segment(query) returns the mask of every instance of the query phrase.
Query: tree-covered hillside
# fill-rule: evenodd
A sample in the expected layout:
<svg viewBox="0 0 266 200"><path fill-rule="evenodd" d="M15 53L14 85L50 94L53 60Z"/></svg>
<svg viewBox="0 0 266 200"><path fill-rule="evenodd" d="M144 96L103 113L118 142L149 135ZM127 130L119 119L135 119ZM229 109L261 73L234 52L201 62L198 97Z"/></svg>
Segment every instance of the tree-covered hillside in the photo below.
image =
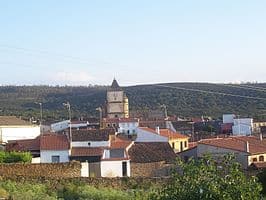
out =
<svg viewBox="0 0 266 200"><path fill-rule="evenodd" d="M162 84L144 85L125 87L124 89L129 99L131 110L158 109L164 103L168 108L168 113L180 116L200 116L204 115L216 117L220 117L224 113L234 113L249 116L266 117L266 84L251 84L231 85L202 83L171 83L167 84ZM104 104L106 96L106 91L107 87L103 86L77 87L72 87L68 86L62 87L38 86L2 86L0 89L0 110L1 115L14 115L27 117L38 117L39 113L39 105L34 102L43 102L44 117L52 119L66 118L67 112L61 103L69 101L72 107L73 115L77 117L82 116L97 116L96 108ZM243 98L239 96L246 96L258 98L259 99ZM233 96L222 95L223 93L237 95Z"/></svg>

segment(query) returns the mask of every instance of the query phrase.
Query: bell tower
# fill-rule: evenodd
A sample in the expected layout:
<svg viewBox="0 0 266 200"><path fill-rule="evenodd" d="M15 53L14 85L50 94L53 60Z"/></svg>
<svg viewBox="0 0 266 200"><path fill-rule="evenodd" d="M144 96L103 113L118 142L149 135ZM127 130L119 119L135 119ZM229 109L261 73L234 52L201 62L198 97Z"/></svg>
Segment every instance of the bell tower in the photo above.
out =
<svg viewBox="0 0 266 200"><path fill-rule="evenodd" d="M114 79L111 86L107 91L107 104L106 109L107 113L107 118L128 118L129 116L129 108L128 99L121 87L119 86L118 82Z"/></svg>

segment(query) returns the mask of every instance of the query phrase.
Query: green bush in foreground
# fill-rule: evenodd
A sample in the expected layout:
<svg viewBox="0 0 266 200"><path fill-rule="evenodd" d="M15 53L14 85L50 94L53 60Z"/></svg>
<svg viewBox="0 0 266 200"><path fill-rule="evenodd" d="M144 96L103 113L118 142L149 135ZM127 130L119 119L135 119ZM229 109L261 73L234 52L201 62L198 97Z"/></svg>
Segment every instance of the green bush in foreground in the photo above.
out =
<svg viewBox="0 0 266 200"><path fill-rule="evenodd" d="M26 163L30 163L32 159L32 157L30 153L28 152L10 152L0 151L0 163L15 163L19 162Z"/></svg>
<svg viewBox="0 0 266 200"><path fill-rule="evenodd" d="M218 200L257 200L261 199L261 193L262 188L255 177L247 178L240 169L240 165L234 161L233 155L227 155L217 164L210 156L206 156L202 159L197 161L193 160L189 160L189 162L185 163L180 160L177 162L181 169L180 173L174 172L172 182L160 191L158 193L154 193L149 199L166 200Z"/></svg>

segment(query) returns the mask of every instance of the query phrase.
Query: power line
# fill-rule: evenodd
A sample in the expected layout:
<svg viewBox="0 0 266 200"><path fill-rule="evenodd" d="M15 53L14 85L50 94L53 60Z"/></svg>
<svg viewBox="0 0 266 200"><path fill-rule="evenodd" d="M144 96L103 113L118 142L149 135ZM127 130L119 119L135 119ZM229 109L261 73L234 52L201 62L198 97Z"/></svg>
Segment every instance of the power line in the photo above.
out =
<svg viewBox="0 0 266 200"><path fill-rule="evenodd" d="M266 98L258 97L247 96L234 94L219 92L208 91L199 89L187 88L175 86L174 88L174 86L170 86L157 84L158 85L154 85L154 86L158 86L160 87L176 89L180 90L191 91L204 93L211 94L216 94L226 96L231 96L236 97L249 99L262 100L266 100Z"/></svg>
<svg viewBox="0 0 266 200"><path fill-rule="evenodd" d="M247 85L247 87L243 85L237 85L225 84L221 84L222 86L230 87L244 89L257 91L262 92L266 92L266 88L256 87L248 87ZM220 85L220 84L216 84L216 85Z"/></svg>

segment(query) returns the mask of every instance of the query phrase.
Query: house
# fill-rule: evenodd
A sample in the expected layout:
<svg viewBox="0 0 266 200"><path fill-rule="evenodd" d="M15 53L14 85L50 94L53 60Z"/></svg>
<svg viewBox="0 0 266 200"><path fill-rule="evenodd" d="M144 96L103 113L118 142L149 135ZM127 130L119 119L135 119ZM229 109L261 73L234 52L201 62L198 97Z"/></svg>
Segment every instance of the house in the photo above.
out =
<svg viewBox="0 0 266 200"><path fill-rule="evenodd" d="M254 120L253 123L253 132L257 133L261 133L261 131L262 133L261 128L266 126L266 120Z"/></svg>
<svg viewBox="0 0 266 200"><path fill-rule="evenodd" d="M232 128L233 135L243 135L247 136L252 134L253 126L253 119L251 118L238 118L240 119L235 119L233 120L233 124L234 124Z"/></svg>
<svg viewBox="0 0 266 200"><path fill-rule="evenodd" d="M22 120L14 116L0 116L0 143L6 144L8 140L18 140L29 139L33 139L40 135L40 126L34 125L29 122Z"/></svg>
<svg viewBox="0 0 266 200"><path fill-rule="evenodd" d="M103 118L102 122L103 126L103 128L108 128L112 127L116 129L118 133L121 133L129 135L136 134L136 131L139 126L139 119L135 118Z"/></svg>
<svg viewBox="0 0 266 200"><path fill-rule="evenodd" d="M247 169L251 164L256 163L254 164L261 163L265 163L266 159L266 140L263 140L261 136L260 138L252 136L230 136L232 137L219 138L205 139L198 142L196 146L178 154L183 158L189 159L188 158L190 154L190 157L199 158L203 156L204 154L208 153L215 157L219 157L224 155L230 153L234 154L237 162L239 162L244 169Z"/></svg>
<svg viewBox="0 0 266 200"><path fill-rule="evenodd" d="M117 177L130 176L130 162L127 152L133 142L119 137L115 135L114 129L101 129L97 130L79 130L73 131L72 136L72 147L70 156L70 160L76 160L81 162L83 167L83 176L98 177Z"/></svg>
<svg viewBox="0 0 266 200"><path fill-rule="evenodd" d="M168 142L168 138L159 134L158 133L158 129L160 128L157 128L157 132L154 130L150 128L144 127L139 127L137 131L137 137L135 141L136 142Z"/></svg>
<svg viewBox="0 0 266 200"><path fill-rule="evenodd" d="M20 140L9 140L5 147L5 151L9 151L24 152L30 152L32 156L32 163L40 163L40 136L38 136L38 137L34 139Z"/></svg>
<svg viewBox="0 0 266 200"><path fill-rule="evenodd" d="M107 129L91 129L85 130L87 129L76 130L72 130L72 139L71 146L74 147L106 147L110 146L110 142L109 139L110 135L114 135L115 134L115 130L111 128Z"/></svg>
<svg viewBox="0 0 266 200"><path fill-rule="evenodd" d="M160 129L158 126L155 130L145 127L140 127L138 130L137 137L135 141L138 142L168 142L173 149L177 152L183 151L187 149L188 149L188 141L189 137L185 135L180 134L168 129Z"/></svg>
<svg viewBox="0 0 266 200"><path fill-rule="evenodd" d="M60 134L42 134L40 140L40 162L43 163L56 163L69 162L70 146L69 141L66 135Z"/></svg>
<svg viewBox="0 0 266 200"><path fill-rule="evenodd" d="M170 146L168 142L135 142L131 147L128 152L130 158L130 162L131 176L136 177L145 177L164 176L168 176L170 173L172 165L175 161L176 159L176 155L173 150Z"/></svg>
<svg viewBox="0 0 266 200"><path fill-rule="evenodd" d="M158 130L160 135L168 138L168 141L170 145L174 150L176 152L180 152L188 149L188 141L189 137L185 135L179 134L181 133L174 132L168 129L160 129Z"/></svg>
<svg viewBox="0 0 266 200"><path fill-rule="evenodd" d="M32 159L32 163L50 163L69 162L70 143L66 135L61 134L49 133L43 133L43 134L33 139L21 140L10 140L6 145L5 151L9 151L26 152L30 152L33 158Z"/></svg>

